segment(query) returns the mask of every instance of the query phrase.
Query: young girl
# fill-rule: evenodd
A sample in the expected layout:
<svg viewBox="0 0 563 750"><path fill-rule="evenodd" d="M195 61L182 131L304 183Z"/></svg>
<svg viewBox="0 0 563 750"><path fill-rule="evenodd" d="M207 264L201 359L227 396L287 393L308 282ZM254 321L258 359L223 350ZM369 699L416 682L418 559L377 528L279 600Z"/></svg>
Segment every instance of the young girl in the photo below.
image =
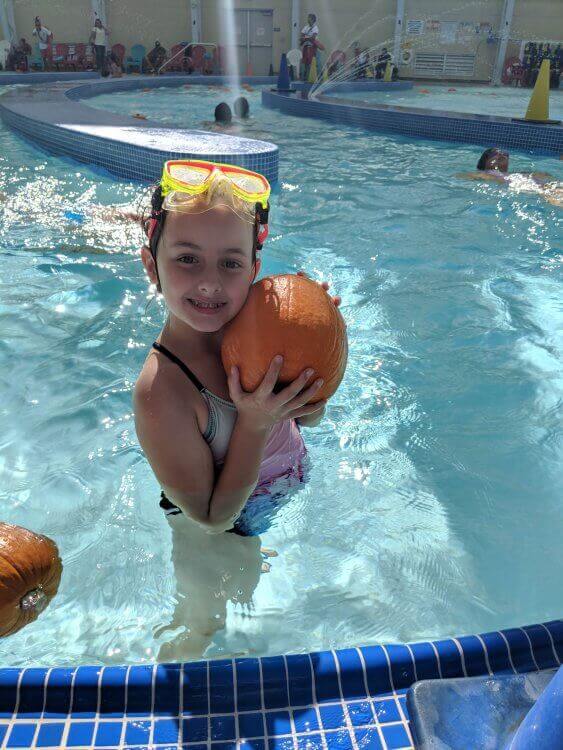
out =
<svg viewBox="0 0 563 750"><path fill-rule="evenodd" d="M168 309L168 317L148 356L135 387L134 406L137 434L141 445L162 488L161 506L168 515L182 514L211 532L234 531L247 536L258 531L247 528L254 495L266 495L268 485L276 478L299 473L305 449L298 425L316 426L324 414L325 402L306 404L323 384L309 368L285 388L275 389L283 361L280 355L273 360L260 386L252 393L242 391L237 369L224 373L220 353L224 327L241 310L262 263L257 256L267 235L270 186L262 176L239 168L205 162L166 162L162 180L152 196L152 213L146 224L148 244L142 248L142 261L151 281L163 295Z"/></svg>
<svg viewBox="0 0 563 750"><path fill-rule="evenodd" d="M163 490L160 503L172 529L172 553L177 593L172 621L155 630L155 638L171 631L173 638L159 646L158 661L201 659L217 631L225 626L228 602L234 605L230 631L237 653L256 653L261 648L259 635L249 640L247 618L241 633L237 633L238 608L250 606L264 564L258 534L268 526L284 489L300 481L305 448L298 425L316 425L324 414L324 403L306 405L320 384L309 369L285 388L275 389L282 362L274 359L261 385L252 394L242 391L237 370L225 374L219 353L224 327L240 311L262 264L257 256L267 235L269 185L263 177L237 168L203 163L167 162L161 183L152 196L152 214L146 223L147 245L142 248L142 260L149 277L163 296L168 309L168 318L145 362L135 387L134 406L138 439Z"/></svg>

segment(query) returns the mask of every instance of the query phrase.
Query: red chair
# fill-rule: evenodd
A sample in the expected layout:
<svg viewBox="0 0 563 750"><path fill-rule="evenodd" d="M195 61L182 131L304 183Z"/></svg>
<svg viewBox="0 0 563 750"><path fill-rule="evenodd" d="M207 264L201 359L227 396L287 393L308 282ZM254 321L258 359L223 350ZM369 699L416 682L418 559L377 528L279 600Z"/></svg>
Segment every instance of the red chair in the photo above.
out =
<svg viewBox="0 0 563 750"><path fill-rule="evenodd" d="M125 47L122 43L117 43L112 46L111 51L115 58L117 63L121 67L123 67L123 62L125 55Z"/></svg>
<svg viewBox="0 0 563 750"><path fill-rule="evenodd" d="M170 50L169 57L170 61L166 66L164 70L167 72L170 71L183 71L183 63L184 57L181 53L183 49L186 45L186 43L179 43L172 46Z"/></svg>
<svg viewBox="0 0 563 750"><path fill-rule="evenodd" d="M92 44L86 44L85 47L85 51L83 59L84 70L94 70L95 66L95 54L94 49Z"/></svg>
<svg viewBox="0 0 563 750"><path fill-rule="evenodd" d="M219 45L213 50L213 66L215 74L222 75L223 73L224 48Z"/></svg>
<svg viewBox="0 0 563 750"><path fill-rule="evenodd" d="M202 45L193 45L191 56L194 70L202 73L203 74L208 74L212 72L212 59L208 58L206 48Z"/></svg>
<svg viewBox="0 0 563 750"><path fill-rule="evenodd" d="M52 48L52 54L51 61L58 71L67 69L66 66L66 62L68 54L68 44L56 43Z"/></svg>

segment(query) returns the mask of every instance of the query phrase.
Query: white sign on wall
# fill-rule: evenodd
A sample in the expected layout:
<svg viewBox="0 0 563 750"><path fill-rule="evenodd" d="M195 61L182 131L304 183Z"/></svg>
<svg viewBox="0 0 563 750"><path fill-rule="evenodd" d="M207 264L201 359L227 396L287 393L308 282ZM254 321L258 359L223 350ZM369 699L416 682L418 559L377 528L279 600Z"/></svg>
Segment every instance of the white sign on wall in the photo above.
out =
<svg viewBox="0 0 563 750"><path fill-rule="evenodd" d="M444 22L444 20L441 24L440 33L440 42L443 44L452 44L456 42L456 36L458 28L458 22Z"/></svg>
<svg viewBox="0 0 563 750"><path fill-rule="evenodd" d="M424 20L407 20L406 31L407 35L412 35L414 36L423 35L424 31Z"/></svg>

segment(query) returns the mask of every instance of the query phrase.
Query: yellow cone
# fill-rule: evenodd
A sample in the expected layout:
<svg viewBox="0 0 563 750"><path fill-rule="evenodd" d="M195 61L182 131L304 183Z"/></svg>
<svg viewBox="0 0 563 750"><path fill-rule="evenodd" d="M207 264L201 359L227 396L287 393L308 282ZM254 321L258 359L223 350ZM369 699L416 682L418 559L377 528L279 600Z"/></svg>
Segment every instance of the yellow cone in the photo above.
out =
<svg viewBox="0 0 563 750"><path fill-rule="evenodd" d="M310 65L308 80L309 83L315 83L317 80L318 75L317 70L316 58L314 57Z"/></svg>
<svg viewBox="0 0 563 750"><path fill-rule="evenodd" d="M550 68L550 60L544 59L541 64L537 79L530 100L525 117L526 120L541 121L549 121L549 90Z"/></svg>
<svg viewBox="0 0 563 750"><path fill-rule="evenodd" d="M391 62L387 62L386 69L384 75L384 82L390 82L392 79L392 67L393 67Z"/></svg>

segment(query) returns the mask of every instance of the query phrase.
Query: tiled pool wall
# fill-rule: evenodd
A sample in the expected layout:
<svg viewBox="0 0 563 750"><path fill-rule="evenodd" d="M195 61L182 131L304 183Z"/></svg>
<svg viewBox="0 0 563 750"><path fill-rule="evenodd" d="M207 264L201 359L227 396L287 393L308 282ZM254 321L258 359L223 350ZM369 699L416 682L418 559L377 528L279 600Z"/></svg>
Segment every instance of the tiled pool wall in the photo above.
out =
<svg viewBox="0 0 563 750"><path fill-rule="evenodd" d="M270 90L262 92L262 104L289 115L322 119L334 123L359 126L365 129L436 140L460 142L522 150L544 155L559 156L563 153L563 127L559 125L541 125L494 116L448 112L388 105L378 105L327 95L318 98L308 99L305 91L294 94Z"/></svg>
<svg viewBox="0 0 563 750"><path fill-rule="evenodd" d="M3 747L145 748L205 750L327 750L332 747L341 750L395 750L413 747L405 693L415 680L528 672L557 667L563 658L563 620L548 623L472 636L421 643L371 646L307 654L154 665L10 668L0 669L0 740Z"/></svg>

